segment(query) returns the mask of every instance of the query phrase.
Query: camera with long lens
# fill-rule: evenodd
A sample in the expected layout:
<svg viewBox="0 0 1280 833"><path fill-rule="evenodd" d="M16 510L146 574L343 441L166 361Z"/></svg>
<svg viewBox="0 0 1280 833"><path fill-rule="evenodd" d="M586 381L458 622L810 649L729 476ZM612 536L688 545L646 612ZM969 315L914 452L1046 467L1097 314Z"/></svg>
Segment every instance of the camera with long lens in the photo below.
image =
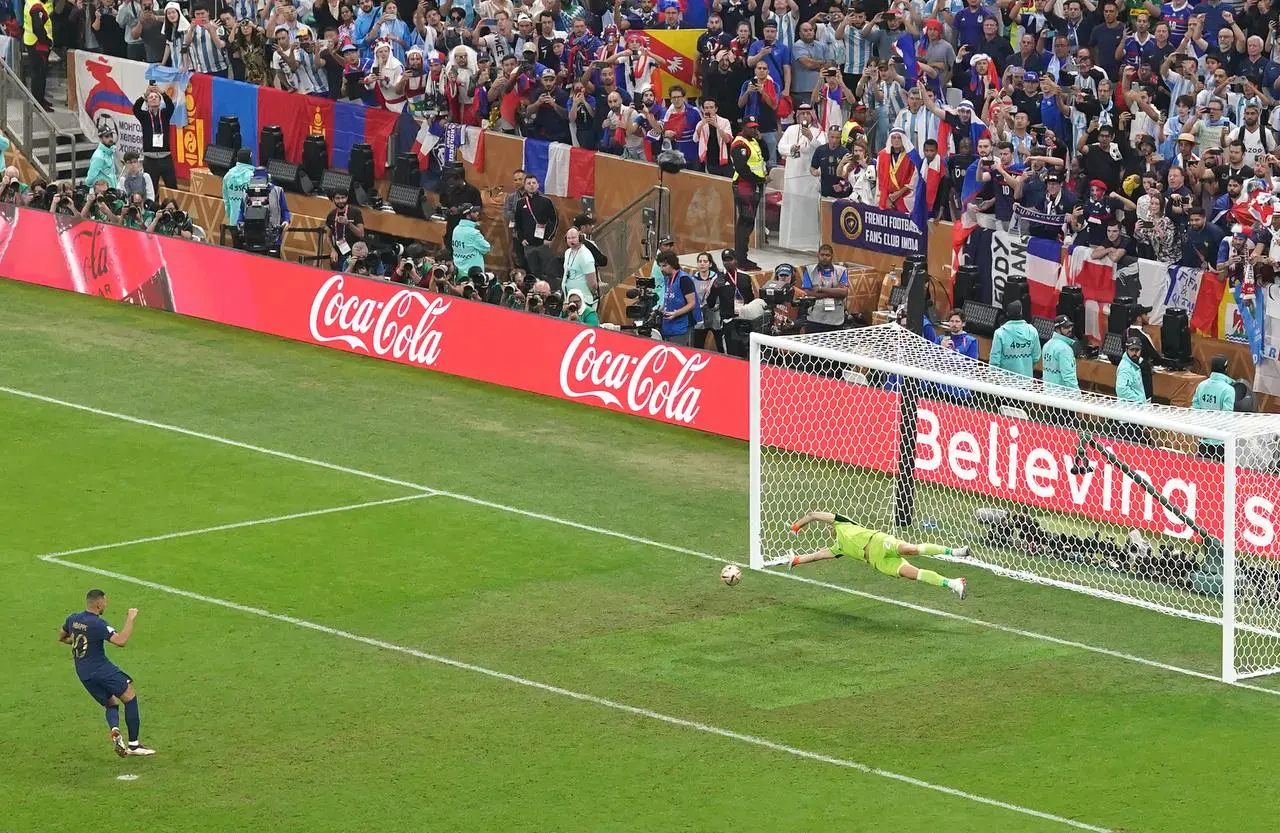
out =
<svg viewBox="0 0 1280 833"><path fill-rule="evenodd" d="M270 185L268 179L256 177L249 182L244 198L241 231L241 248L246 251L256 253L273 253L279 250L278 233L270 227Z"/></svg>
<svg viewBox="0 0 1280 833"><path fill-rule="evenodd" d="M662 310L659 305L660 300L656 288L656 278L650 277L636 277L635 287L626 290L627 299L635 299L636 303L628 305L625 309L625 314L632 322L638 335L649 337L654 329L660 329L662 321Z"/></svg>
<svg viewBox="0 0 1280 833"><path fill-rule="evenodd" d="M545 314L554 317L560 317L564 308L564 296L559 292L552 292L546 298L543 305Z"/></svg>

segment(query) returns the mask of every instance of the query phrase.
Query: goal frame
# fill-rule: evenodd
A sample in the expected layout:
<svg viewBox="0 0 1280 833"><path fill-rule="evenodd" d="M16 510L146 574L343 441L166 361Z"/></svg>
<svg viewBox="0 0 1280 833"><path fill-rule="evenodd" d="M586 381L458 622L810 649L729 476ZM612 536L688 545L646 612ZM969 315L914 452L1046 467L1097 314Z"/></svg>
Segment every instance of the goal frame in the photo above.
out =
<svg viewBox="0 0 1280 833"><path fill-rule="evenodd" d="M926 367L908 366L879 357L847 353L795 337L751 333L749 355L749 566L754 570L764 570L762 531L761 365L763 348L801 354L849 366L905 376L940 385L962 385L971 391L1002 398L1016 398L1028 403L1054 408L1068 407L1094 417L1127 420L1151 429L1185 433L1188 426L1159 408L1111 406L1095 397L1053 396L1040 389L1041 381L1029 379L1017 386L996 385L984 379L961 378ZM1234 432L1198 425L1196 435L1223 442L1223 448L1222 616L1205 615L1187 617L1221 626L1221 679L1231 684L1242 679L1280 673L1280 667L1242 672L1236 668L1236 582L1238 565L1236 555L1237 439L1263 431ZM1119 594L1108 593L1085 585L1051 580L1047 584L1168 614L1187 616L1182 613ZM908 330L893 323L879 326L898 329L909 339Z"/></svg>

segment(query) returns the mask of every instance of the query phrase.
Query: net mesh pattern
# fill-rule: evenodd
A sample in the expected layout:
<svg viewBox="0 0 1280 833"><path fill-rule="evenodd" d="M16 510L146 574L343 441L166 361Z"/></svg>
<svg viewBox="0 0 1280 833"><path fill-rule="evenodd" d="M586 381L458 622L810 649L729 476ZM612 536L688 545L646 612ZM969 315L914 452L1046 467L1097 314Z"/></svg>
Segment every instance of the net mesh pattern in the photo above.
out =
<svg viewBox="0 0 1280 833"><path fill-rule="evenodd" d="M978 363L893 325L790 338L762 339L758 349L758 549L756 561L815 550L834 540L820 524L793 536L789 525L811 509L839 513L859 525L909 541L970 548L968 557L940 556L1014 578L1078 591L1219 625L1224 621L1225 478L1222 436L1236 437L1236 667L1240 674L1266 673L1280 664L1280 571L1275 560L1280 498L1280 438L1274 417L1127 404L1105 396L1075 392Z"/></svg>

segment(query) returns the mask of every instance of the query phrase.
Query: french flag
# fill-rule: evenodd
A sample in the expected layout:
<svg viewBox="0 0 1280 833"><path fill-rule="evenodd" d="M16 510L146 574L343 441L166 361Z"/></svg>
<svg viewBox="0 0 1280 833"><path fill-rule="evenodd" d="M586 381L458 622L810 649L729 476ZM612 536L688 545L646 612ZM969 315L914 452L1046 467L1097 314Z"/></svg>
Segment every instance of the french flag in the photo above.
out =
<svg viewBox="0 0 1280 833"><path fill-rule="evenodd" d="M834 89L824 88L821 100L813 103L817 123L825 130L832 126L842 126L844 121L842 105L843 101L843 89L838 87Z"/></svg>
<svg viewBox="0 0 1280 833"><path fill-rule="evenodd" d="M552 196L571 197L594 196L595 162L595 152L563 144L534 139L525 139L524 145L523 167L529 175L535 176L542 185L542 192Z"/></svg>
<svg viewBox="0 0 1280 833"><path fill-rule="evenodd" d="M427 119L423 124L413 142L412 151L419 158L419 171L425 171L429 169L432 153L443 139L445 134L444 125L435 120Z"/></svg>
<svg viewBox="0 0 1280 833"><path fill-rule="evenodd" d="M913 191L913 203L911 213L914 221L918 212L926 219L932 215L936 207L937 195L944 176L944 166L941 155L936 155L931 162L926 160L918 150L911 150L908 155L916 171L916 179Z"/></svg>
<svg viewBox="0 0 1280 833"><path fill-rule="evenodd" d="M907 32L898 37L893 46L894 53L902 59L908 88L915 86L919 78L918 47L916 38Z"/></svg>
<svg viewBox="0 0 1280 833"><path fill-rule="evenodd" d="M964 132L956 133L955 128L945 118L939 123L938 138L939 154L945 158L957 150L951 146L953 142L957 144L964 136ZM968 137L971 142L971 148L975 150L979 138L990 135L990 128L980 119L975 115L970 119ZM961 106L972 111L972 106L964 101Z"/></svg>
<svg viewBox="0 0 1280 833"><path fill-rule="evenodd" d="M965 245L973 229L979 225L976 213L969 207L981 190L982 184L978 178L979 159L975 159L968 168L961 188L961 209L960 218L953 223L952 238L952 281L962 264L962 256Z"/></svg>

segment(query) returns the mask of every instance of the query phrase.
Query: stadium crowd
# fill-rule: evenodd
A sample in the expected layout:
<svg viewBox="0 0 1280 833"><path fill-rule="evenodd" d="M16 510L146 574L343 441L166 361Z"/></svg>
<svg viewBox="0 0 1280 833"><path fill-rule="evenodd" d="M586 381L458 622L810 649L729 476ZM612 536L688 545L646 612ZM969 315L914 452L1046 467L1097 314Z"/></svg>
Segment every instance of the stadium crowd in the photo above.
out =
<svg viewBox="0 0 1280 833"><path fill-rule="evenodd" d="M842 197L907 212L922 198L931 217L955 220L968 210L987 226L1090 244L1096 256L1120 261L1137 256L1226 272L1233 283L1269 281L1280 240L1280 216L1271 211L1273 188L1280 183L1277 19L1273 0L1156 3L1107 0L711 0L690 67L651 38L654 31L684 28L688 0L533 0L434 1L183 0L160 5L142 0L25 0L18 9L0 2L0 17L23 38L32 88L40 93L49 56L76 47L412 113L420 119L474 125L642 160L677 151L688 168L733 178L738 211L735 246L718 267L709 253L686 305L685 271L654 265L657 306L687 323L673 338L708 327L707 300L713 274L738 287L737 268L753 269L746 247L772 168L783 167L783 243L809 197ZM578 294L582 320L594 320L601 253L592 241L589 215L562 231L536 179L517 172L504 209L510 240L490 241L478 230L479 193L459 177L445 177L439 193L449 220L445 258L378 257L364 239L359 209L337 195L326 223L333 266L464 293L479 292L474 277L494 245L511 246L508 302L525 305L559 292ZM125 160L127 187L89 178L90 193L108 190L112 199L81 202L80 212L148 227L168 214L142 206L172 174L157 159ZM825 302L847 295L847 274L822 257L792 277ZM660 68L692 79L684 84L656 84ZM748 281L734 304L750 302Z"/></svg>

